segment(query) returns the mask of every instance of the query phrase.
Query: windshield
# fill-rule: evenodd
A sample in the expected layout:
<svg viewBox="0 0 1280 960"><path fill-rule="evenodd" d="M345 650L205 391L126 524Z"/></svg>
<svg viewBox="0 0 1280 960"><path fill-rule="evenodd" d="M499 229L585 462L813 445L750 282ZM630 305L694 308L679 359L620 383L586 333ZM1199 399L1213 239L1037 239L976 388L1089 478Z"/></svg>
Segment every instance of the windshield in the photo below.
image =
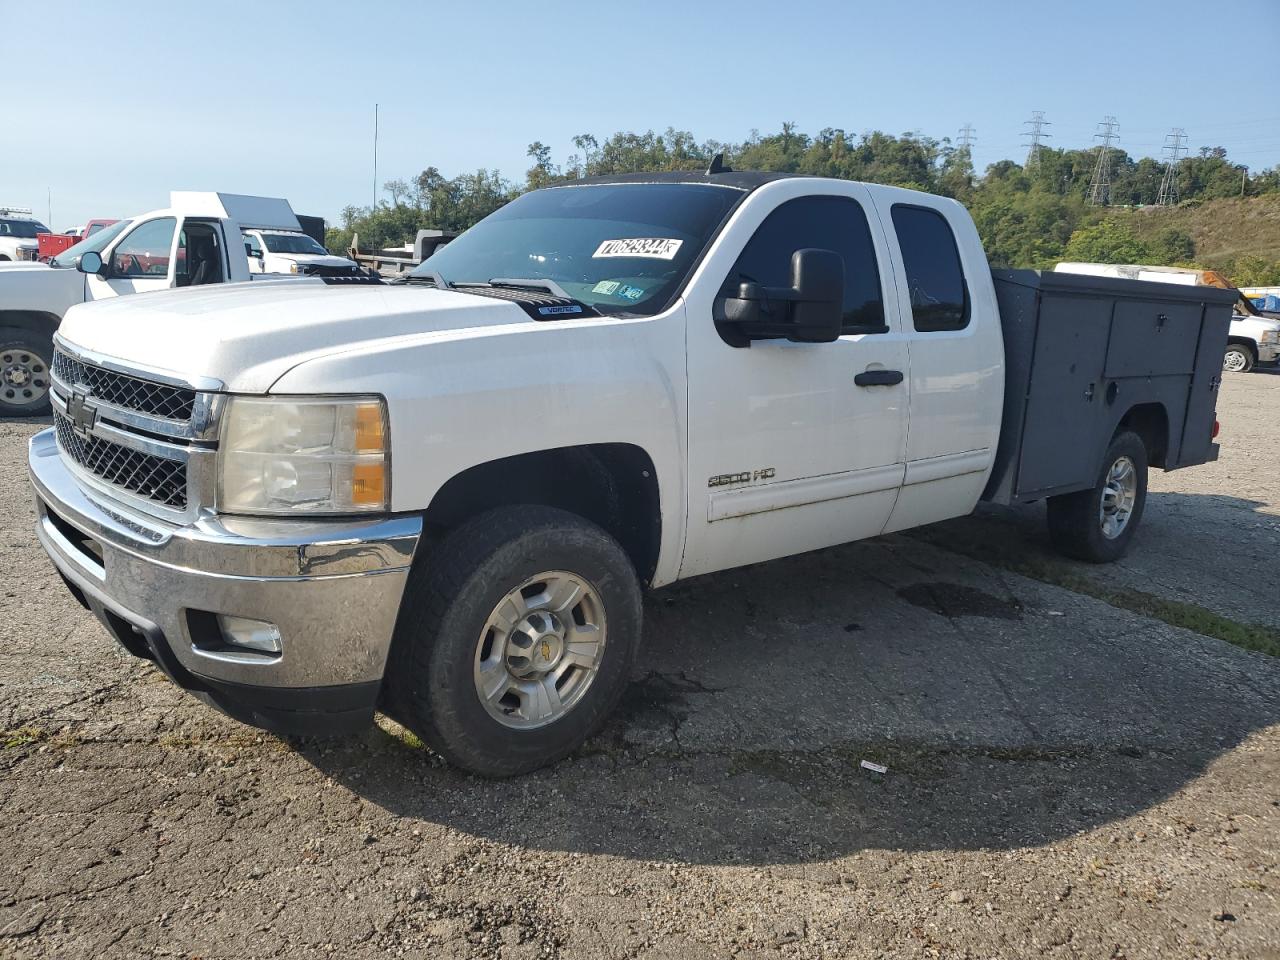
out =
<svg viewBox="0 0 1280 960"><path fill-rule="evenodd" d="M528 193L512 201L433 254L411 273L416 277L437 274L450 284L484 282L496 279L553 280L572 297L605 313L651 314L665 308L728 213L744 194L738 189L698 184L648 184L583 185L551 188Z"/></svg>
<svg viewBox="0 0 1280 960"><path fill-rule="evenodd" d="M91 251L100 253L124 230L133 222L129 220L122 220L97 232L57 255L49 261L50 265L56 267L73 267L77 265L82 255Z"/></svg>
<svg viewBox="0 0 1280 960"><path fill-rule="evenodd" d="M320 255L327 255L328 251L308 235L297 233L273 233L263 232L262 237L268 251L275 253L282 253Z"/></svg>
<svg viewBox="0 0 1280 960"><path fill-rule="evenodd" d="M35 239L38 233L49 233L48 228L38 221L0 218L0 237L12 237L24 239Z"/></svg>

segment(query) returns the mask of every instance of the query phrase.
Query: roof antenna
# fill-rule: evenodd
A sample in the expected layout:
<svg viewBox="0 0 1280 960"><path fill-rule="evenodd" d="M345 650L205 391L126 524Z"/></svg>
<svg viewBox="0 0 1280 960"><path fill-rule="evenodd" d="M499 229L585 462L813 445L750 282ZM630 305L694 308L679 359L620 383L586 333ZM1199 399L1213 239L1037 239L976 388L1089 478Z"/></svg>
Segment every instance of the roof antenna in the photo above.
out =
<svg viewBox="0 0 1280 960"><path fill-rule="evenodd" d="M705 172L708 175L733 172L732 168L724 164L724 156L723 152L718 152L713 157Z"/></svg>

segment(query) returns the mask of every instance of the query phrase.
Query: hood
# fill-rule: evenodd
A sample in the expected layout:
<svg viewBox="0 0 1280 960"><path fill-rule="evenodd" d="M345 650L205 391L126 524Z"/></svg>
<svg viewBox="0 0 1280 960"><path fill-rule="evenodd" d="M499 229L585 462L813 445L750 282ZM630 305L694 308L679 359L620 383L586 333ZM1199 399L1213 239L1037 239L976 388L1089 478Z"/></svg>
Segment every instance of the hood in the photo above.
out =
<svg viewBox="0 0 1280 960"><path fill-rule="evenodd" d="M392 338L419 336L449 338L482 328L534 323L522 309L513 303L419 285L331 285L319 280L301 279L295 281L241 283L138 295L84 304L69 311L58 334L70 344L135 365L187 379L216 378L230 391L265 393L284 373L304 361Z"/></svg>
<svg viewBox="0 0 1280 960"><path fill-rule="evenodd" d="M29 272L34 271L50 271L56 269L49 266L48 264L34 261L5 261L0 263L0 270L9 273L13 273L23 271ZM77 271L72 270L73 273Z"/></svg>
<svg viewBox="0 0 1280 960"><path fill-rule="evenodd" d="M80 303L84 299L85 277L75 269L50 267L45 263L33 262L0 262L0 309L31 311L62 317L71 305Z"/></svg>
<svg viewBox="0 0 1280 960"><path fill-rule="evenodd" d="M272 256L283 260L295 262L301 266L318 265L340 267L352 267L356 264L347 258L330 254L326 255L312 254L272 254Z"/></svg>

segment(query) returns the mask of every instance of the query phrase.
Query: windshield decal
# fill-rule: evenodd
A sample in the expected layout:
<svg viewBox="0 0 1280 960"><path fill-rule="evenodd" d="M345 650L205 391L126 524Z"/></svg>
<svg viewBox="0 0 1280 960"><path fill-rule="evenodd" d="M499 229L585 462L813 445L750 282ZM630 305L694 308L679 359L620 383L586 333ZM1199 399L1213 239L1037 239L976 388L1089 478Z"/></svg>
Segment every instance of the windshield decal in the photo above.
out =
<svg viewBox="0 0 1280 960"><path fill-rule="evenodd" d="M639 300L644 294L644 289L642 288L630 285L623 285L616 295L631 301Z"/></svg>
<svg viewBox="0 0 1280 960"><path fill-rule="evenodd" d="M603 258L622 257L673 260L683 243L682 239L666 238L623 238L603 241L592 255L593 258Z"/></svg>
<svg viewBox="0 0 1280 960"><path fill-rule="evenodd" d="M593 287L591 292L606 295L614 295L621 285L620 281L606 280L601 280Z"/></svg>

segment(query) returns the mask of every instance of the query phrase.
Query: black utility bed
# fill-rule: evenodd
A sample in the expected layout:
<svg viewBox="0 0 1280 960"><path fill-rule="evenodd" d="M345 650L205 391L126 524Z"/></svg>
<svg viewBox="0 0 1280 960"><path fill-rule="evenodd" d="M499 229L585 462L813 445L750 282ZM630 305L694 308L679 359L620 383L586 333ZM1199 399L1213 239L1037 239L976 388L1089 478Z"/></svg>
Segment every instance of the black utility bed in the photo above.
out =
<svg viewBox="0 0 1280 960"><path fill-rule="evenodd" d="M1213 430L1222 363L1236 290L1026 270L993 271L1005 346L1005 403L996 463L983 498L1003 503L1025 502L1090 488L1097 483L1104 453L1122 421L1147 439L1152 465L1173 469L1217 459Z"/></svg>

